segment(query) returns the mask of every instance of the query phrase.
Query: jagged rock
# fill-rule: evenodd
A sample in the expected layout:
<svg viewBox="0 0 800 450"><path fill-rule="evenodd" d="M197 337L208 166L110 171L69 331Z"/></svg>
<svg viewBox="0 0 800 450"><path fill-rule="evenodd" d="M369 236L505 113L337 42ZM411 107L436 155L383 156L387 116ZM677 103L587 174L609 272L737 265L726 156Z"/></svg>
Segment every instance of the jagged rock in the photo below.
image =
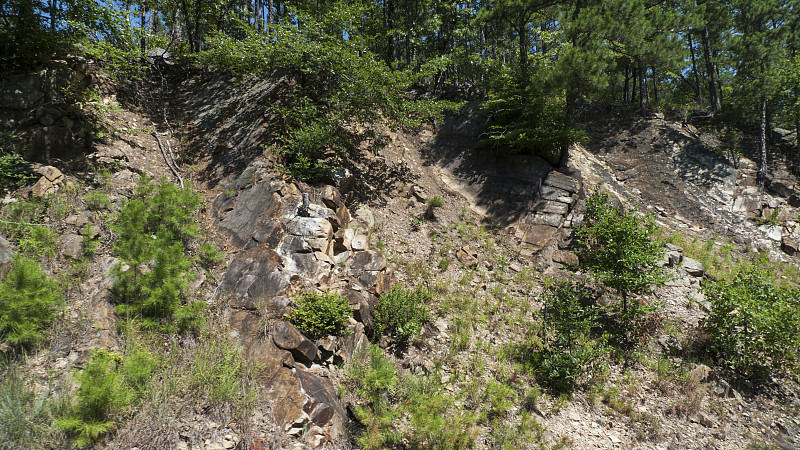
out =
<svg viewBox="0 0 800 450"><path fill-rule="evenodd" d="M380 271L366 271L358 276L358 282L362 285L366 287L368 291L376 295L380 295L389 290L390 276L383 270Z"/></svg>
<svg viewBox="0 0 800 450"><path fill-rule="evenodd" d="M565 190L550 186L542 185L539 190L541 198L547 200L556 201L569 204L573 202L570 192Z"/></svg>
<svg viewBox="0 0 800 450"><path fill-rule="evenodd" d="M704 266L699 262L691 258L684 257L682 263L682 267L688 274L696 277L700 277L704 274L705 270Z"/></svg>
<svg viewBox="0 0 800 450"><path fill-rule="evenodd" d="M355 180L354 176L352 174L348 169L339 167L334 167L329 169L328 173L321 180L337 188L341 193L346 194L352 190Z"/></svg>
<svg viewBox="0 0 800 450"><path fill-rule="evenodd" d="M361 233L354 236L351 241L351 247L353 251L363 251L368 249L369 245L369 237L365 234Z"/></svg>
<svg viewBox="0 0 800 450"><path fill-rule="evenodd" d="M427 193L424 189L419 186L415 185L416 186L412 186L411 191L412 195L418 199L418 201L422 202L422 203L426 202L428 198L428 194Z"/></svg>
<svg viewBox="0 0 800 450"><path fill-rule="evenodd" d="M247 246L255 236L259 236L260 241L267 241L266 232L260 229L268 225L270 220L274 220L284 214L285 206L281 196L277 192L278 185L272 183L260 182L232 197L223 193L216 198L213 205L218 214L225 216L219 224L219 228L229 236L235 245L242 247Z"/></svg>
<svg viewBox="0 0 800 450"><path fill-rule="evenodd" d="M280 348L290 351L295 359L300 362L309 365L313 362L317 355L318 350L316 345L292 325L285 321L280 321L275 326L272 332L273 342Z"/></svg>
<svg viewBox="0 0 800 450"><path fill-rule="evenodd" d="M350 264L349 270L351 274L355 275L365 271L380 271L386 268L386 260L383 254L378 249L373 249L356 253Z"/></svg>
<svg viewBox="0 0 800 450"><path fill-rule="evenodd" d="M352 283L344 292L345 296L348 298L348 302L353 311L353 315L356 320L364 325L368 330L372 330L374 325L373 319L376 300L374 296L359 286L357 291Z"/></svg>
<svg viewBox="0 0 800 450"><path fill-rule="evenodd" d="M354 230L350 228L336 230L337 231L334 236L334 254L337 254L341 252L350 250L351 248L352 241L354 237Z"/></svg>
<svg viewBox="0 0 800 450"><path fill-rule="evenodd" d="M683 249L677 246L668 243L666 246L666 250L663 256L662 262L661 266L675 267L679 266L683 259Z"/></svg>
<svg viewBox="0 0 800 450"><path fill-rule="evenodd" d="M457 251L456 255L459 260L464 266L469 268L473 267L477 264L478 258L478 254L476 250L472 247L467 244Z"/></svg>
<svg viewBox="0 0 800 450"><path fill-rule="evenodd" d="M543 182L544 185L561 189L573 193L579 193L581 188L581 182L577 179L559 172L550 172Z"/></svg>
<svg viewBox="0 0 800 450"><path fill-rule="evenodd" d="M559 230L558 228L547 225L529 224L524 224L519 226L518 233L522 234L522 243L523 251L530 254L534 254L538 252L547 245Z"/></svg>
<svg viewBox="0 0 800 450"><path fill-rule="evenodd" d="M75 260L80 259L83 254L83 239L80 235L74 234L69 234L62 236L59 240L59 245L62 255Z"/></svg>
<svg viewBox="0 0 800 450"><path fill-rule="evenodd" d="M579 260L575 253L567 251L557 251L553 253L553 262L559 263L563 265L572 266L578 266Z"/></svg>
<svg viewBox="0 0 800 450"><path fill-rule="evenodd" d="M10 269L13 258L13 250L10 243L4 238L0 235L0 278L4 278L8 273Z"/></svg>
<svg viewBox="0 0 800 450"><path fill-rule="evenodd" d="M781 239L781 249L787 254L791 256L797 256L800 252L800 241L792 235L784 234Z"/></svg>
<svg viewBox="0 0 800 450"><path fill-rule="evenodd" d="M774 241L779 242L782 240L782 227L778 225L763 225L759 228L766 236L766 237Z"/></svg>
<svg viewBox="0 0 800 450"><path fill-rule="evenodd" d="M288 283L289 274L281 270L279 266L282 262L281 256L274 251L255 248L238 254L230 264L224 276L220 288L224 291L233 292L234 296L241 300L264 298L269 298L282 294Z"/></svg>
<svg viewBox="0 0 800 450"><path fill-rule="evenodd" d="M35 170L42 175L42 176L32 188L31 194L36 197L41 198L49 194L57 191L59 186L64 180L64 175L56 168L52 166L45 166Z"/></svg>
<svg viewBox="0 0 800 450"><path fill-rule="evenodd" d="M555 201L541 200L534 205L533 210L537 212L537 213L548 214L563 216L567 214L569 210L569 205L561 202Z"/></svg>
<svg viewBox="0 0 800 450"><path fill-rule="evenodd" d="M375 221L374 216L371 210L365 206L362 206L357 209L353 218L359 224L364 228L368 230L372 229L375 225Z"/></svg>
<svg viewBox="0 0 800 450"><path fill-rule="evenodd" d="M688 380L694 383L698 383L706 381L710 376L713 372L711 368L704 364L697 364L687 375Z"/></svg>

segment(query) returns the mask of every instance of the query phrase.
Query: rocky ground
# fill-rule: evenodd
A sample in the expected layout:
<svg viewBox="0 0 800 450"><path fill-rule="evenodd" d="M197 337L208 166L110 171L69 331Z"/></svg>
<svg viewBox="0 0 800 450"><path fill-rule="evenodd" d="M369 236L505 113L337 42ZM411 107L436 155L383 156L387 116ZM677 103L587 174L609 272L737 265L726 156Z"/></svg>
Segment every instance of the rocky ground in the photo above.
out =
<svg viewBox="0 0 800 450"><path fill-rule="evenodd" d="M107 220L133 190L140 173L193 184L206 201L200 216L206 237L226 252L224 264L197 274L190 291L210 304L219 338L232 339L252 363L257 396L246 418L190 396L138 411L105 445L124 448L353 448L352 406L361 402L349 389L347 368L367 348L376 298L397 282L410 287L423 283L434 292L430 321L414 344L398 353L387 339L380 342L402 372L436 379L455 400L458 414L500 414L500 420L479 421L468 431L478 448L570 447L575 448L795 448L800 446L800 388L790 380L776 380L769 389L748 391L732 387L717 371L692 357L699 322L709 310L699 287L725 265L704 267L693 252L704 245L710 253L728 252L742 259L759 250L775 261L796 267L799 248L797 182L783 161L773 163L770 190L760 191L754 184L755 163L742 156L734 168L711 133L666 118L604 120L587 124L588 142L571 148L569 169L556 173L537 159L522 160L474 150L481 118L471 113L420 130L389 132L390 142L380 153L366 155L331 185L307 185L276 173L276 158L261 146L267 129L261 109L281 88L284 79L231 83L227 77L211 73L194 76L170 97L177 109L168 115L121 101L107 80L90 106L101 115L105 135L93 142L85 160L51 158L50 164L38 166L39 182L6 198L48 196L66 209L48 220L58 236L58 254L47 262L48 272L68 278L81 249L74 244L88 231L101 242L82 282L68 285L68 306L51 345L26 359L25 368L41 386L67 387L68 371L81 367L94 347L120 352L126 344L118 332L119 319L108 301L109 271L116 261L109 243L113 233ZM568 245L572 227L580 223L583 198L596 187L655 215L666 236L675 235L663 262L674 278L643 300L660 306L652 336L629 359L611 359L569 399L549 396L502 354L504 349L525 339L541 306L537 296L547 278L573 276L564 268L578 261ZM283 319L298 292L333 289L346 295L355 313L344 336L311 340ZM6 114L34 143L56 123L82 137L85 133L62 112L46 109L44 95L18 100L22 106ZM204 342L188 339L160 344L176 355L176 371L187 370ZM494 383L510 386L509 402L497 413L482 387ZM87 195L96 190L105 193L109 204L96 207ZM523 410L529 411L540 432L532 431ZM437 196L442 206L430 206Z"/></svg>

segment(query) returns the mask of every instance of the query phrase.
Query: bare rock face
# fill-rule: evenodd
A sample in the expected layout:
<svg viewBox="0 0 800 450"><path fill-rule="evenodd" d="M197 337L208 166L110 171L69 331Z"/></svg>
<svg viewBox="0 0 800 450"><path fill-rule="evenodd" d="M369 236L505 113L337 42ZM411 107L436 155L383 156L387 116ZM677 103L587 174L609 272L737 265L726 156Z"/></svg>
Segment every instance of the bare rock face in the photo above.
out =
<svg viewBox="0 0 800 450"><path fill-rule="evenodd" d="M232 295L230 321L233 333L238 336L248 358L257 363L262 371L260 378L271 406L272 420L290 435L306 436L313 445L323 445L328 439L336 439L346 418L331 382L319 373L320 365L347 365L368 346L366 332L372 328L374 306L378 295L388 290L390 279L385 256L378 249L369 249L367 225L350 226L351 217L338 190L330 186L315 188L286 182L276 177L249 168L231 182L230 188L216 198L212 207L220 231L230 239L232 257L219 289ZM348 326L350 332L337 336L327 336L314 342L285 320L285 315L291 312L290 294L309 289L336 290L347 296L355 317ZM368 224L368 210L362 209L358 215Z"/></svg>
<svg viewBox="0 0 800 450"><path fill-rule="evenodd" d="M519 203L531 205L520 215L523 219L511 227L511 231L519 241L521 253L526 256L531 257L537 255L552 242L556 241L560 235L559 231L572 226L577 213L578 201L583 194L583 185L579 171L573 170L569 174L555 171L550 172L542 181L533 195L532 201ZM555 255L557 262L566 263L572 259L562 252Z"/></svg>
<svg viewBox="0 0 800 450"><path fill-rule="evenodd" d="M291 352L296 361L309 365L316 359L318 350L316 345L292 325L284 320L276 324L272 332L272 339L276 346L283 349Z"/></svg>

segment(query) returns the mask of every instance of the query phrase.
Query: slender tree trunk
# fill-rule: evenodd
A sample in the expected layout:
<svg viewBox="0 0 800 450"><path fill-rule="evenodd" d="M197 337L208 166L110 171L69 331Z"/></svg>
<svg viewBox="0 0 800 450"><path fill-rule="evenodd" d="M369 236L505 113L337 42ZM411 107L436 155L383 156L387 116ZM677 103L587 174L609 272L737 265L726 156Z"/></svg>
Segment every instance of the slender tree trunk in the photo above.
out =
<svg viewBox="0 0 800 450"><path fill-rule="evenodd" d="M639 65L639 97L640 111L643 117L646 115L646 98L645 96L647 91L645 81L645 72L640 60Z"/></svg>
<svg viewBox="0 0 800 450"><path fill-rule="evenodd" d="M717 112L721 110L721 102L716 80L716 72L711 56L711 50L708 29L706 25L702 32L702 40L708 78L709 88L713 112Z"/></svg>
<svg viewBox="0 0 800 450"><path fill-rule="evenodd" d="M625 73L625 78L623 90L623 103L627 104L629 100L629 70L627 65L626 64L624 75Z"/></svg>
<svg viewBox="0 0 800 450"><path fill-rule="evenodd" d="M633 68L631 78L632 79L631 94L629 99L631 107L636 102L637 96L637 83L639 78L638 73L638 68Z"/></svg>
<svg viewBox="0 0 800 450"><path fill-rule="evenodd" d="M767 103L766 96L762 93L760 100L760 162L758 176L758 184L763 187L767 173L767 153L766 144L767 112Z"/></svg>
<svg viewBox="0 0 800 450"><path fill-rule="evenodd" d="M699 78L696 61L693 42L692 39L691 31L687 32L688 43L690 51L692 64L692 70L694 77L695 83L694 88L698 102L703 103L703 100L700 87L700 83Z"/></svg>
<svg viewBox="0 0 800 450"><path fill-rule="evenodd" d="M528 46L527 23L524 23L517 27L517 31L519 36L519 55L520 73L524 81L527 77L528 63Z"/></svg>
<svg viewBox="0 0 800 450"><path fill-rule="evenodd" d="M653 83L654 101L656 108L658 107L659 103L658 91L657 76L656 68L652 66L652 79Z"/></svg>

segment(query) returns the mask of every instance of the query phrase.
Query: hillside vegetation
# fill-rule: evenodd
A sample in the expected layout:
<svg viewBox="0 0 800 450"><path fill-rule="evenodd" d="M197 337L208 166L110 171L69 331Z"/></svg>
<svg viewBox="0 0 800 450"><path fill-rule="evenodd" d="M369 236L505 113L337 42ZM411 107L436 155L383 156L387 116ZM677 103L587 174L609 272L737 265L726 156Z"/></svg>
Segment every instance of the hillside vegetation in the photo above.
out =
<svg viewBox="0 0 800 450"><path fill-rule="evenodd" d="M796 161L800 120L800 16L797 2L546 2L501 0L481 2L397 1L108 3L15 1L0 4L0 232L0 448L178 448L182 449L347 448L794 448L800 444L800 200Z"/></svg>

